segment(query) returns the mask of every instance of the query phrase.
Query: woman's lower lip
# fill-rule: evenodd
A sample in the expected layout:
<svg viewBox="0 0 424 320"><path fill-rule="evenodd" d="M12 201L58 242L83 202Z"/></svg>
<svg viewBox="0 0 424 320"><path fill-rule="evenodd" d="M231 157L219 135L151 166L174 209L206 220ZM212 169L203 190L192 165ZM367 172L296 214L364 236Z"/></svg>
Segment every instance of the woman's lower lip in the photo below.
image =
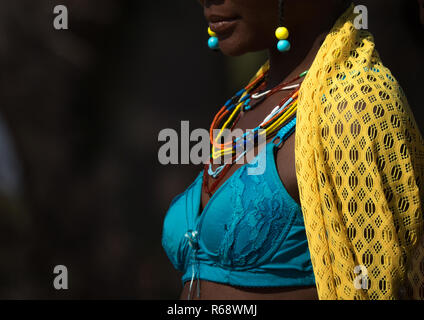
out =
<svg viewBox="0 0 424 320"><path fill-rule="evenodd" d="M230 30L235 26L238 20L236 19L234 20L228 20L216 22L210 22L210 24L209 25L211 30L219 35L229 31Z"/></svg>

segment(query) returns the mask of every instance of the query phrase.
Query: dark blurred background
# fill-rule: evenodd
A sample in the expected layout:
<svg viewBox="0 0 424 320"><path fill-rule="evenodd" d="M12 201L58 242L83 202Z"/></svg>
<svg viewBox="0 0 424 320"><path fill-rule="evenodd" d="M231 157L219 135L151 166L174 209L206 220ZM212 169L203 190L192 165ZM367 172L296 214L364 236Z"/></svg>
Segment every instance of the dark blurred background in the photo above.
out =
<svg viewBox="0 0 424 320"><path fill-rule="evenodd" d="M0 298L10 299L85 298L171 299L178 297L181 289L180 275L174 270L161 247L162 222L171 199L190 184L202 167L189 165L160 166L157 154L159 148L158 135L163 128L174 128L179 134L181 121L190 120L190 129L208 128L214 115L230 95L247 81L266 58L263 52L229 59L207 49L207 26L202 15L202 9L196 1L64 0L0 0ZM383 60L403 86L420 127L424 127L422 114L423 30L420 25L417 1L413 0L366 1L370 10L370 28L376 38L377 47ZM69 270L69 289L57 291L53 286L53 267L64 264ZM55 5L66 5L69 11L69 30L54 30L53 25Z"/></svg>

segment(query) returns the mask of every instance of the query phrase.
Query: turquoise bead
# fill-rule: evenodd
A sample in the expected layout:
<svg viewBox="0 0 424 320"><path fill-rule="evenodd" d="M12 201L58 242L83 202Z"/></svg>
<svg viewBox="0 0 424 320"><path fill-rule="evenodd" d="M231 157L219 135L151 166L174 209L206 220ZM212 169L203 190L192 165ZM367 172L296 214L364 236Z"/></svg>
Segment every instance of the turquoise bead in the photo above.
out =
<svg viewBox="0 0 424 320"><path fill-rule="evenodd" d="M219 42L217 37L210 37L208 41L208 45L210 49L215 50L219 49Z"/></svg>
<svg viewBox="0 0 424 320"><path fill-rule="evenodd" d="M305 71L299 75L299 77L303 77L307 75L309 70L308 70L306 71Z"/></svg>
<svg viewBox="0 0 424 320"><path fill-rule="evenodd" d="M287 40L280 40L277 45L278 50L281 52L285 52L289 51L291 46L289 41Z"/></svg>

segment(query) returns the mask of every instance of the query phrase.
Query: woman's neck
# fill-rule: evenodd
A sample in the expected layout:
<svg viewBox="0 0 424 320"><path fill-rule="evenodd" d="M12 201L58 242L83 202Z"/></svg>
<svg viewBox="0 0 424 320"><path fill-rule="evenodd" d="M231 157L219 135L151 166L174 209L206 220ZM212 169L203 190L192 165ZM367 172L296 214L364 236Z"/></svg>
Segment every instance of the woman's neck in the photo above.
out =
<svg viewBox="0 0 424 320"><path fill-rule="evenodd" d="M322 9L329 13L324 17L316 15L315 19L308 20L308 23L297 25L290 33L289 40L292 44L292 48L288 52L282 53L277 50L276 45L277 40L275 40L275 44L268 50L270 66L267 84L268 89L272 88L284 81L292 79L310 68L319 50L327 35L330 31L341 14L346 11L350 5L349 1L337 8L330 7Z"/></svg>
<svg viewBox="0 0 424 320"><path fill-rule="evenodd" d="M301 73L309 69L313 62L317 53L319 50L328 32L321 33L313 39L309 39L309 41L303 41L304 45L294 45L290 51L286 53L281 53L275 48L269 50L269 58L270 68L268 74L267 85L267 89L271 89L286 80L292 79L296 77ZM312 42L312 46L305 45Z"/></svg>

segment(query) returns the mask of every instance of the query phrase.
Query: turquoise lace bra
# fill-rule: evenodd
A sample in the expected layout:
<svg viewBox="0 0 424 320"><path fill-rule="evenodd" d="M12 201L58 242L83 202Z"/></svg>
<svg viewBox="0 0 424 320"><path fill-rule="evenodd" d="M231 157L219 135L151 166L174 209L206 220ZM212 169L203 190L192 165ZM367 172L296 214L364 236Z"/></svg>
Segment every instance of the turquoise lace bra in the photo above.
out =
<svg viewBox="0 0 424 320"><path fill-rule="evenodd" d="M202 170L194 181L184 192L173 199L164 220L162 236L162 245L175 268L183 273L182 282L191 281L190 290L194 279L202 279L234 286L265 287L308 286L315 284L301 208L289 194L280 179L275 162L275 151L294 130L296 117L288 125L281 129L278 133L252 161L238 168L215 192L201 213ZM260 164L266 164L262 174L249 174L249 169L257 169Z"/></svg>

